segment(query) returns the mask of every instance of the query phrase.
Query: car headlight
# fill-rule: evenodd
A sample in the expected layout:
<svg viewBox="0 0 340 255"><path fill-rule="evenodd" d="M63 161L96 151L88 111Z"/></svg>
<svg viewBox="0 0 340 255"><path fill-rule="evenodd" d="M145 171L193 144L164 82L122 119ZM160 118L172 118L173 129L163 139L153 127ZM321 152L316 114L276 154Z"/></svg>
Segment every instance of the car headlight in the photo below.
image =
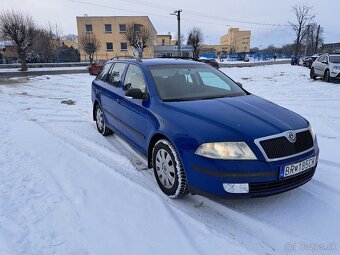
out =
<svg viewBox="0 0 340 255"><path fill-rule="evenodd" d="M340 66L333 66L333 70L340 70Z"/></svg>
<svg viewBox="0 0 340 255"><path fill-rule="evenodd" d="M316 135L316 134L312 126L310 125L309 124L309 129L311 133L313 140L314 141L315 141Z"/></svg>
<svg viewBox="0 0 340 255"><path fill-rule="evenodd" d="M215 143L205 143L199 146L195 153L196 154L201 156L215 159L236 160L255 160L257 159L253 152L252 151L245 142L217 142Z"/></svg>

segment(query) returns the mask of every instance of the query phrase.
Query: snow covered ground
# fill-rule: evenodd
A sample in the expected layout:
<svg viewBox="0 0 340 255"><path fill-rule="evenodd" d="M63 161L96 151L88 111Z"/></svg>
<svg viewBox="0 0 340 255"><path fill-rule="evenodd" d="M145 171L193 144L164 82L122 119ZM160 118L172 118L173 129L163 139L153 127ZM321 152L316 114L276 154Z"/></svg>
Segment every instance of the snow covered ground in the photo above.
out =
<svg viewBox="0 0 340 255"><path fill-rule="evenodd" d="M235 80L242 82L247 90L297 112L309 119L317 133L321 152L319 165L313 180L298 189L271 197L236 200L212 200L199 196L188 196L181 200L171 200L161 193L151 171L146 169L144 160L130 149L126 143L115 136L105 138L98 133L91 118L90 84L93 77L85 74L43 76L26 79L22 78L0 81L0 254L10 255L23 254L33 255L40 254L192 254L340 254L340 152L340 84L309 80L307 68L285 65L275 65L246 68L227 68L221 69ZM75 100L75 105L62 104L61 100Z"/></svg>
<svg viewBox="0 0 340 255"><path fill-rule="evenodd" d="M69 70L88 70L88 67L86 66L75 66L73 67L40 67L28 68L28 71L52 71ZM0 73L13 72L21 72L20 69L21 68L0 68Z"/></svg>
<svg viewBox="0 0 340 255"><path fill-rule="evenodd" d="M216 60L218 63L223 64L232 64L249 63L260 63L277 62L290 61L290 59L285 58L275 59L277 60L272 59L266 60L261 60L255 59L251 57L248 62L242 61L236 61L229 59L224 59L222 62L218 57Z"/></svg>

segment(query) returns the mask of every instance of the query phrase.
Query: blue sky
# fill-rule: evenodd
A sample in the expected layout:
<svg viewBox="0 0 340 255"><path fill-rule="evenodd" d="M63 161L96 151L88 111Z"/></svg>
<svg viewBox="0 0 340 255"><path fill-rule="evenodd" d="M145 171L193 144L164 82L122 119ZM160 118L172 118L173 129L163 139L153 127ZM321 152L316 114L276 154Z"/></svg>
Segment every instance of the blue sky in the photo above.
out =
<svg viewBox="0 0 340 255"><path fill-rule="evenodd" d="M229 27L237 27L252 31L251 46L263 48L271 44L278 46L283 44L290 43L294 40L294 33L287 24L295 19L291 10L294 4L305 3L314 7L314 11L316 15L315 21L324 27L325 42L340 42L340 17L335 7L339 4L339 0L312 0L308 1L290 0L281 1L271 0L215 0L209 1L195 0L177 0L167 1L145 0L75 0L2 0L2 9L17 9L28 12L32 15L39 24L43 25L49 22L56 23L61 27L64 33L77 33L75 17L86 14L90 16L139 15L146 15L150 17L158 33L165 33L170 32L176 35L177 27L176 17L169 14L176 9L182 9L182 32L186 35L192 26L199 26L203 31L205 43L219 44L219 37L225 33Z"/></svg>

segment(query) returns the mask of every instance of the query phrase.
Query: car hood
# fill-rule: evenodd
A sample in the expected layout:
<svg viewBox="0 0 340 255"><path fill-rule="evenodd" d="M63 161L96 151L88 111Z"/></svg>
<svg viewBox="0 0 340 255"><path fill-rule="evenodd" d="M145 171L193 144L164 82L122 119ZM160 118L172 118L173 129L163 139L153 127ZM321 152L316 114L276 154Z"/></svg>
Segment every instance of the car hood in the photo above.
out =
<svg viewBox="0 0 340 255"><path fill-rule="evenodd" d="M200 128L204 127L210 129L205 132L210 133L216 131L216 133L221 133L221 130L227 130L226 134L234 136L234 140L240 137L252 139L280 133L289 130L294 130L308 127L309 123L301 116L291 111L259 97L252 95L204 100L173 102L166 103L166 107L180 113L184 116L177 116L182 121L186 121L188 126Z"/></svg>

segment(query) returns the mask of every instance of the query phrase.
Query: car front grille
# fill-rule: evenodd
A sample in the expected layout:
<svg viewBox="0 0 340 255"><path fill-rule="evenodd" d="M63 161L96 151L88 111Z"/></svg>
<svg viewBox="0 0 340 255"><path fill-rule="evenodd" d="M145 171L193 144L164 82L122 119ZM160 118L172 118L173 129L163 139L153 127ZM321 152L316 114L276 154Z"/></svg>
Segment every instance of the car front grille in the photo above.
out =
<svg viewBox="0 0 340 255"><path fill-rule="evenodd" d="M250 194L251 193L272 192L277 190L293 188L301 185L309 181L313 176L315 172L316 167L314 167L301 173L297 175L280 180L276 181L269 182L253 183L249 183Z"/></svg>
<svg viewBox="0 0 340 255"><path fill-rule="evenodd" d="M260 141L259 143L266 155L268 159L272 159L283 158L291 156L308 150L312 148L314 144L313 143L313 138L309 129L301 132L296 133L296 140L293 144L288 140L286 136L281 136L269 139Z"/></svg>

